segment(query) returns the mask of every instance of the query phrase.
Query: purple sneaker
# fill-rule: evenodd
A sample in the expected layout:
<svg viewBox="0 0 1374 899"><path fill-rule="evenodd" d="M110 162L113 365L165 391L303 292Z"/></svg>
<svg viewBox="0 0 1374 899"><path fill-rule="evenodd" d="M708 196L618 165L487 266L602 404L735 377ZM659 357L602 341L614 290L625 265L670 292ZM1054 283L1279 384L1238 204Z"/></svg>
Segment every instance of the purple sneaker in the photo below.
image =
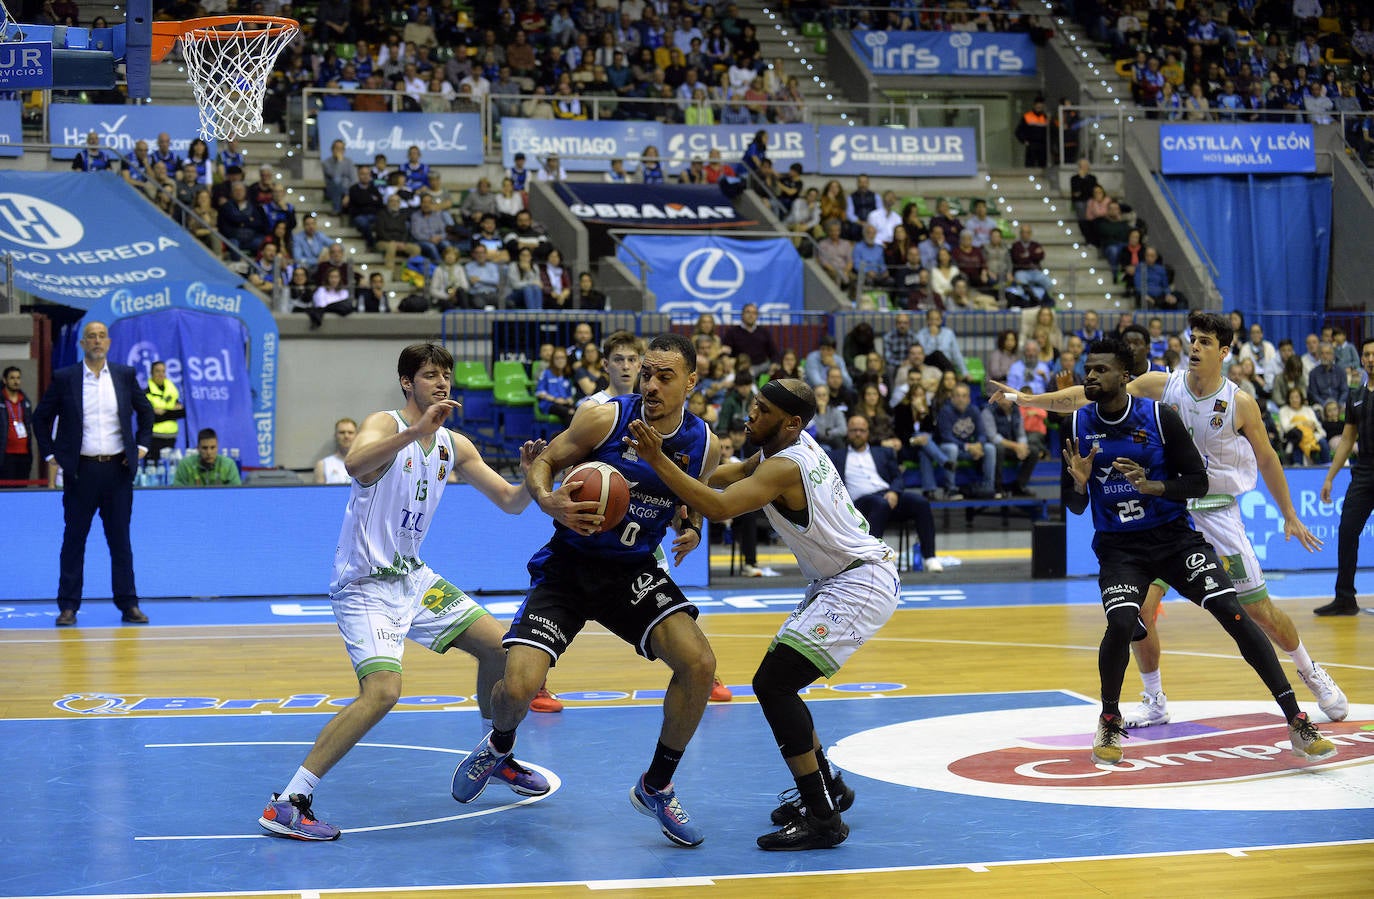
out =
<svg viewBox="0 0 1374 899"><path fill-rule="evenodd" d="M273 833L294 839L310 841L331 841L340 838L341 830L335 826L316 820L311 808L311 796L293 794L285 800L274 793L258 822L262 827Z"/></svg>
<svg viewBox="0 0 1374 899"><path fill-rule="evenodd" d="M461 803L468 803L479 797L491 777L510 756L510 752L499 753L490 746L490 732L455 770L453 775L451 793L454 799Z"/></svg>
<svg viewBox="0 0 1374 899"><path fill-rule="evenodd" d="M515 793L524 796L543 796L551 790L550 782L541 774L522 765L511 756L506 758L496 769L492 776L496 779L506 783Z"/></svg>

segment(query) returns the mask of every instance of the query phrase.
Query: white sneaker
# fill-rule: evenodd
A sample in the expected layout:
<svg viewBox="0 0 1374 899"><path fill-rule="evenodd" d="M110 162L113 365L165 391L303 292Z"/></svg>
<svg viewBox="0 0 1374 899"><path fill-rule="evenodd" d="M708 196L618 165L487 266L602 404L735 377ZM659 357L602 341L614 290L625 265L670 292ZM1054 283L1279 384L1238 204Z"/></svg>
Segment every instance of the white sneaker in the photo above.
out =
<svg viewBox="0 0 1374 899"><path fill-rule="evenodd" d="M940 573L944 571L944 566L938 557L933 556L922 560L922 566L923 570L934 573Z"/></svg>
<svg viewBox="0 0 1374 899"><path fill-rule="evenodd" d="M1167 699L1164 691L1153 694L1146 692L1142 692L1143 701L1126 715L1126 724L1128 728L1135 728L1166 724L1170 722L1170 714L1167 708Z"/></svg>
<svg viewBox="0 0 1374 899"><path fill-rule="evenodd" d="M740 571L740 576L752 578L764 576L762 569L756 566L746 564L741 566Z"/></svg>
<svg viewBox="0 0 1374 899"><path fill-rule="evenodd" d="M758 569L761 577L780 577L781 573L767 566L763 566Z"/></svg>
<svg viewBox="0 0 1374 899"><path fill-rule="evenodd" d="M1314 662L1311 675L1306 675L1299 671L1299 676L1316 698L1320 709L1332 722L1344 721L1348 714L1348 703L1347 698L1328 673Z"/></svg>

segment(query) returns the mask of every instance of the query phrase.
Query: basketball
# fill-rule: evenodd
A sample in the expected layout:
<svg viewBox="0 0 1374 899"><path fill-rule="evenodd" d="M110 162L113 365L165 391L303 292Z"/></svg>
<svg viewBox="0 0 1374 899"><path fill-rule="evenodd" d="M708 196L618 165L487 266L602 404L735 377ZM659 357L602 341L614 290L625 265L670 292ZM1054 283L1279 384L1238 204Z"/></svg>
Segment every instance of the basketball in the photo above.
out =
<svg viewBox="0 0 1374 899"><path fill-rule="evenodd" d="M581 502L590 501L598 503L598 513L605 517L598 530L604 532L618 526L624 518L628 509L630 494L628 482L620 472L610 465L602 462L590 461L575 466L566 474L565 482L580 481L579 485L572 492L572 499Z"/></svg>

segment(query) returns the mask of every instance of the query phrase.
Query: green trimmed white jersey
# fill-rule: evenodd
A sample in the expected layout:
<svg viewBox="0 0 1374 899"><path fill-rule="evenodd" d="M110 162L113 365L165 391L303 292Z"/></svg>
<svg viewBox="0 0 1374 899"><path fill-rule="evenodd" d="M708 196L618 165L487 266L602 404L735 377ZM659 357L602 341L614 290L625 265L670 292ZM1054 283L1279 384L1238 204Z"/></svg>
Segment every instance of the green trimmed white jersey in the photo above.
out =
<svg viewBox="0 0 1374 899"><path fill-rule="evenodd" d="M1254 488L1257 481L1257 463L1249 442L1240 434L1236 418L1236 395L1239 387L1231 380L1223 378L1221 388L1205 397L1195 397L1189 389L1185 369L1169 373L1161 400L1179 414L1205 462L1209 481L1208 496L1234 498Z"/></svg>
<svg viewBox="0 0 1374 899"><path fill-rule="evenodd" d="M856 562L879 562L890 558L891 550L885 543L870 535L868 522L855 507L833 463L814 438L803 432L795 443L776 454L775 458L787 459L799 467L806 492L807 504L804 524L785 517L772 502L764 507L765 514L776 531L796 557L802 574L812 580L832 577Z"/></svg>
<svg viewBox="0 0 1374 899"><path fill-rule="evenodd" d="M434 517L455 457L451 433L442 427L434 436L432 446L427 450L415 441L401 448L376 482L365 486L354 479L336 550L331 594L362 577L399 578L421 567L420 548ZM400 430L409 427L399 413L391 411Z"/></svg>

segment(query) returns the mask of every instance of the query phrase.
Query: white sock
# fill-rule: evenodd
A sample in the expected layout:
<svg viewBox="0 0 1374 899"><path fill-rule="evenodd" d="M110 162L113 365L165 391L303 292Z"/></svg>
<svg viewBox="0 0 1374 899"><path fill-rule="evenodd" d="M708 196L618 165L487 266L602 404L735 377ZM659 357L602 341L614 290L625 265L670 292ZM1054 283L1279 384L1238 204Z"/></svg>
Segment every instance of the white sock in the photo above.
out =
<svg viewBox="0 0 1374 899"><path fill-rule="evenodd" d="M1313 663L1304 645L1300 641L1297 647L1288 653L1298 670L1304 674L1311 675L1313 668Z"/></svg>
<svg viewBox="0 0 1374 899"><path fill-rule="evenodd" d="M295 794L300 794L310 797L320 781L320 777L312 773L302 766L297 771L285 788L279 794L283 799Z"/></svg>
<svg viewBox="0 0 1374 899"><path fill-rule="evenodd" d="M1162 692L1162 677L1160 672L1157 668L1154 672L1141 672L1141 677L1145 691L1153 696Z"/></svg>

